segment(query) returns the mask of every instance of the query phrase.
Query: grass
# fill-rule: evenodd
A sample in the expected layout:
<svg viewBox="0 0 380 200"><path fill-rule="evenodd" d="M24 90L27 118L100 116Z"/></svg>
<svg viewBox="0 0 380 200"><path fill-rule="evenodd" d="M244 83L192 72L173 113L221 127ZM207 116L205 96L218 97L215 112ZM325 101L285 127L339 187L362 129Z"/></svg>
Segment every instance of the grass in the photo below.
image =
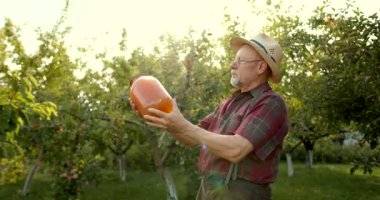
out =
<svg viewBox="0 0 380 200"><path fill-rule="evenodd" d="M288 177L285 163L282 163L280 167L281 171L277 182L273 184L273 200L305 200L303 199L311 200L372 200L380 200L380 169L376 168L372 175L363 175L359 169L353 176L349 174L350 165L338 165L334 164L314 165L312 169L305 168L303 164L297 164L295 167L295 171L293 177Z"/></svg>
<svg viewBox="0 0 380 200"><path fill-rule="evenodd" d="M166 199L166 187L163 181L156 172L137 172L129 174L126 182L121 182L119 178L117 173L108 171L109 172L103 173L103 177L105 178L101 184L97 186L93 186L86 188L82 199L87 200L100 200L111 199L113 200L120 199L153 200L162 200ZM190 177L184 175L184 173L174 172L173 177L175 179L176 187L179 199L186 199L186 196L190 195L187 187ZM104 191L101 193L98 191Z"/></svg>
<svg viewBox="0 0 380 200"><path fill-rule="evenodd" d="M127 174L127 179L125 182L121 182L117 170L103 170L101 173L100 183L97 185L92 185L85 187L84 192L79 199L84 200L116 200L123 199L134 200L132 199L141 200L156 200L166 199L166 187L163 181L160 177L157 172L153 171L149 172L139 172L135 171ZM32 184L31 190L27 198L22 198L19 194L21 193L23 186L23 180L14 184L0 185L0 200L22 200L26 199L31 200L48 200L53 199L53 195L51 191L51 183L48 177L37 173ZM193 198L194 194L190 192L189 188L193 188L189 184L191 177L187 176L182 172L176 171L172 174L176 184L176 188L179 199L189 199L189 195ZM196 191L194 187L191 191Z"/></svg>
<svg viewBox="0 0 380 200"><path fill-rule="evenodd" d="M322 164L314 165L312 169L306 169L303 164L295 164L295 171L293 177L288 177L286 173L286 164L281 162L280 169L280 173L277 182L272 185L273 196L273 200L305 200L351 200L380 200L380 169L377 167L372 175L362 175L359 170L354 176L349 174L350 165ZM166 199L166 189L164 184L156 172L130 172L127 176L127 182L120 182L117 170L104 170L101 174L101 182L96 186L87 186L81 198L84 200L117 200L121 199L152 200L162 200ZM198 186L198 182L195 177L191 177L183 172L179 171L175 171L173 175L176 183L178 195L180 200L186 199L193 200ZM50 184L48 177L38 174L34 180L28 200L37 200L51 199ZM4 185L0 186L0 199L9 200L22 200L18 194L22 188L22 181L15 184Z"/></svg>

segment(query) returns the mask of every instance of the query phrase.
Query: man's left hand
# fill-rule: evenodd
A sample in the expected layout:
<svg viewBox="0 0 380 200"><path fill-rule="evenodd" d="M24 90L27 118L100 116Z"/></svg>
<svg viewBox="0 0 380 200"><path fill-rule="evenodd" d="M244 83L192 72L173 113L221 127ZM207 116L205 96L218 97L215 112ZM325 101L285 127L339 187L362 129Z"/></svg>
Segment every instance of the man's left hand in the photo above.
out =
<svg viewBox="0 0 380 200"><path fill-rule="evenodd" d="M153 108L149 108L148 111L157 116L149 115L145 115L143 116L145 120L147 120L146 124L157 127L165 129L170 132L173 133L179 133L191 127L191 123L184 118L177 105L176 100L177 99L173 99L173 107L172 112L168 113L166 113L157 109Z"/></svg>

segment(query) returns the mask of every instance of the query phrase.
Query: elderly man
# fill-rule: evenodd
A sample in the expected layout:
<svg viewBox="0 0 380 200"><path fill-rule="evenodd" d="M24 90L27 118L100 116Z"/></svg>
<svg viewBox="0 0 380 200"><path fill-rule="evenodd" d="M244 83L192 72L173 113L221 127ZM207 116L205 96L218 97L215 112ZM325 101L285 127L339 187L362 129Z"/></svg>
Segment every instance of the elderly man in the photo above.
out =
<svg viewBox="0 0 380 200"><path fill-rule="evenodd" d="M288 129L287 109L283 99L270 88L268 81L275 83L282 81L279 66L283 56L282 49L278 42L265 34L259 34L248 40L241 38L232 38L230 42L231 46L236 52L235 60L231 64L231 84L239 90L222 102L215 111L202 120L198 125L194 125L183 117L174 100L172 113L165 113L150 107L150 112L157 116L145 115L148 124L165 129L169 132L178 140L191 146L200 145L199 167L202 178L201 184L196 198L200 200L209 199L235 199L254 200L271 199L271 191L270 184L274 182L277 176L279 160L283 141Z"/></svg>

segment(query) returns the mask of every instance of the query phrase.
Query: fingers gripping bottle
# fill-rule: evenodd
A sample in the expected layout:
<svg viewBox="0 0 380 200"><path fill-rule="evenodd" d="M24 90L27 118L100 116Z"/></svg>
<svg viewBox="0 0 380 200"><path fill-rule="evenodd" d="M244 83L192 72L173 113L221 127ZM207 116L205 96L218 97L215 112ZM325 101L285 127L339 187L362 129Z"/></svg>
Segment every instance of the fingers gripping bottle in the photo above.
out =
<svg viewBox="0 0 380 200"><path fill-rule="evenodd" d="M140 76L132 80L130 90L130 97L132 101L135 105L137 109L141 116L148 114L152 115L148 110L148 108L155 108L164 112L169 113L172 111L172 98L163 86L159 80L152 76Z"/></svg>

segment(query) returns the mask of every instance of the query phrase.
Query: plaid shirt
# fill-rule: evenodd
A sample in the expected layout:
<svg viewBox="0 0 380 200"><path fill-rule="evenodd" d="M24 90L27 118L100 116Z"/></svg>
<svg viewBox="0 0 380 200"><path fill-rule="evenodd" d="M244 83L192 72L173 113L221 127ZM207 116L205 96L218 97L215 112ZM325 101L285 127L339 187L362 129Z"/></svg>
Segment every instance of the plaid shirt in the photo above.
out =
<svg viewBox="0 0 380 200"><path fill-rule="evenodd" d="M253 151L240 161L237 175L241 178L257 183L270 183L274 181L277 176L278 170L277 169L282 147L283 140L288 131L288 120L286 106L283 99L271 89L267 82L250 91L242 93L238 92L225 101L221 103L215 111L200 122L199 126L213 133L229 135L237 134L247 139L253 146ZM198 163L201 174L206 175L215 172L226 175L229 168L230 162L207 151L207 147L201 144L199 163Z"/></svg>

